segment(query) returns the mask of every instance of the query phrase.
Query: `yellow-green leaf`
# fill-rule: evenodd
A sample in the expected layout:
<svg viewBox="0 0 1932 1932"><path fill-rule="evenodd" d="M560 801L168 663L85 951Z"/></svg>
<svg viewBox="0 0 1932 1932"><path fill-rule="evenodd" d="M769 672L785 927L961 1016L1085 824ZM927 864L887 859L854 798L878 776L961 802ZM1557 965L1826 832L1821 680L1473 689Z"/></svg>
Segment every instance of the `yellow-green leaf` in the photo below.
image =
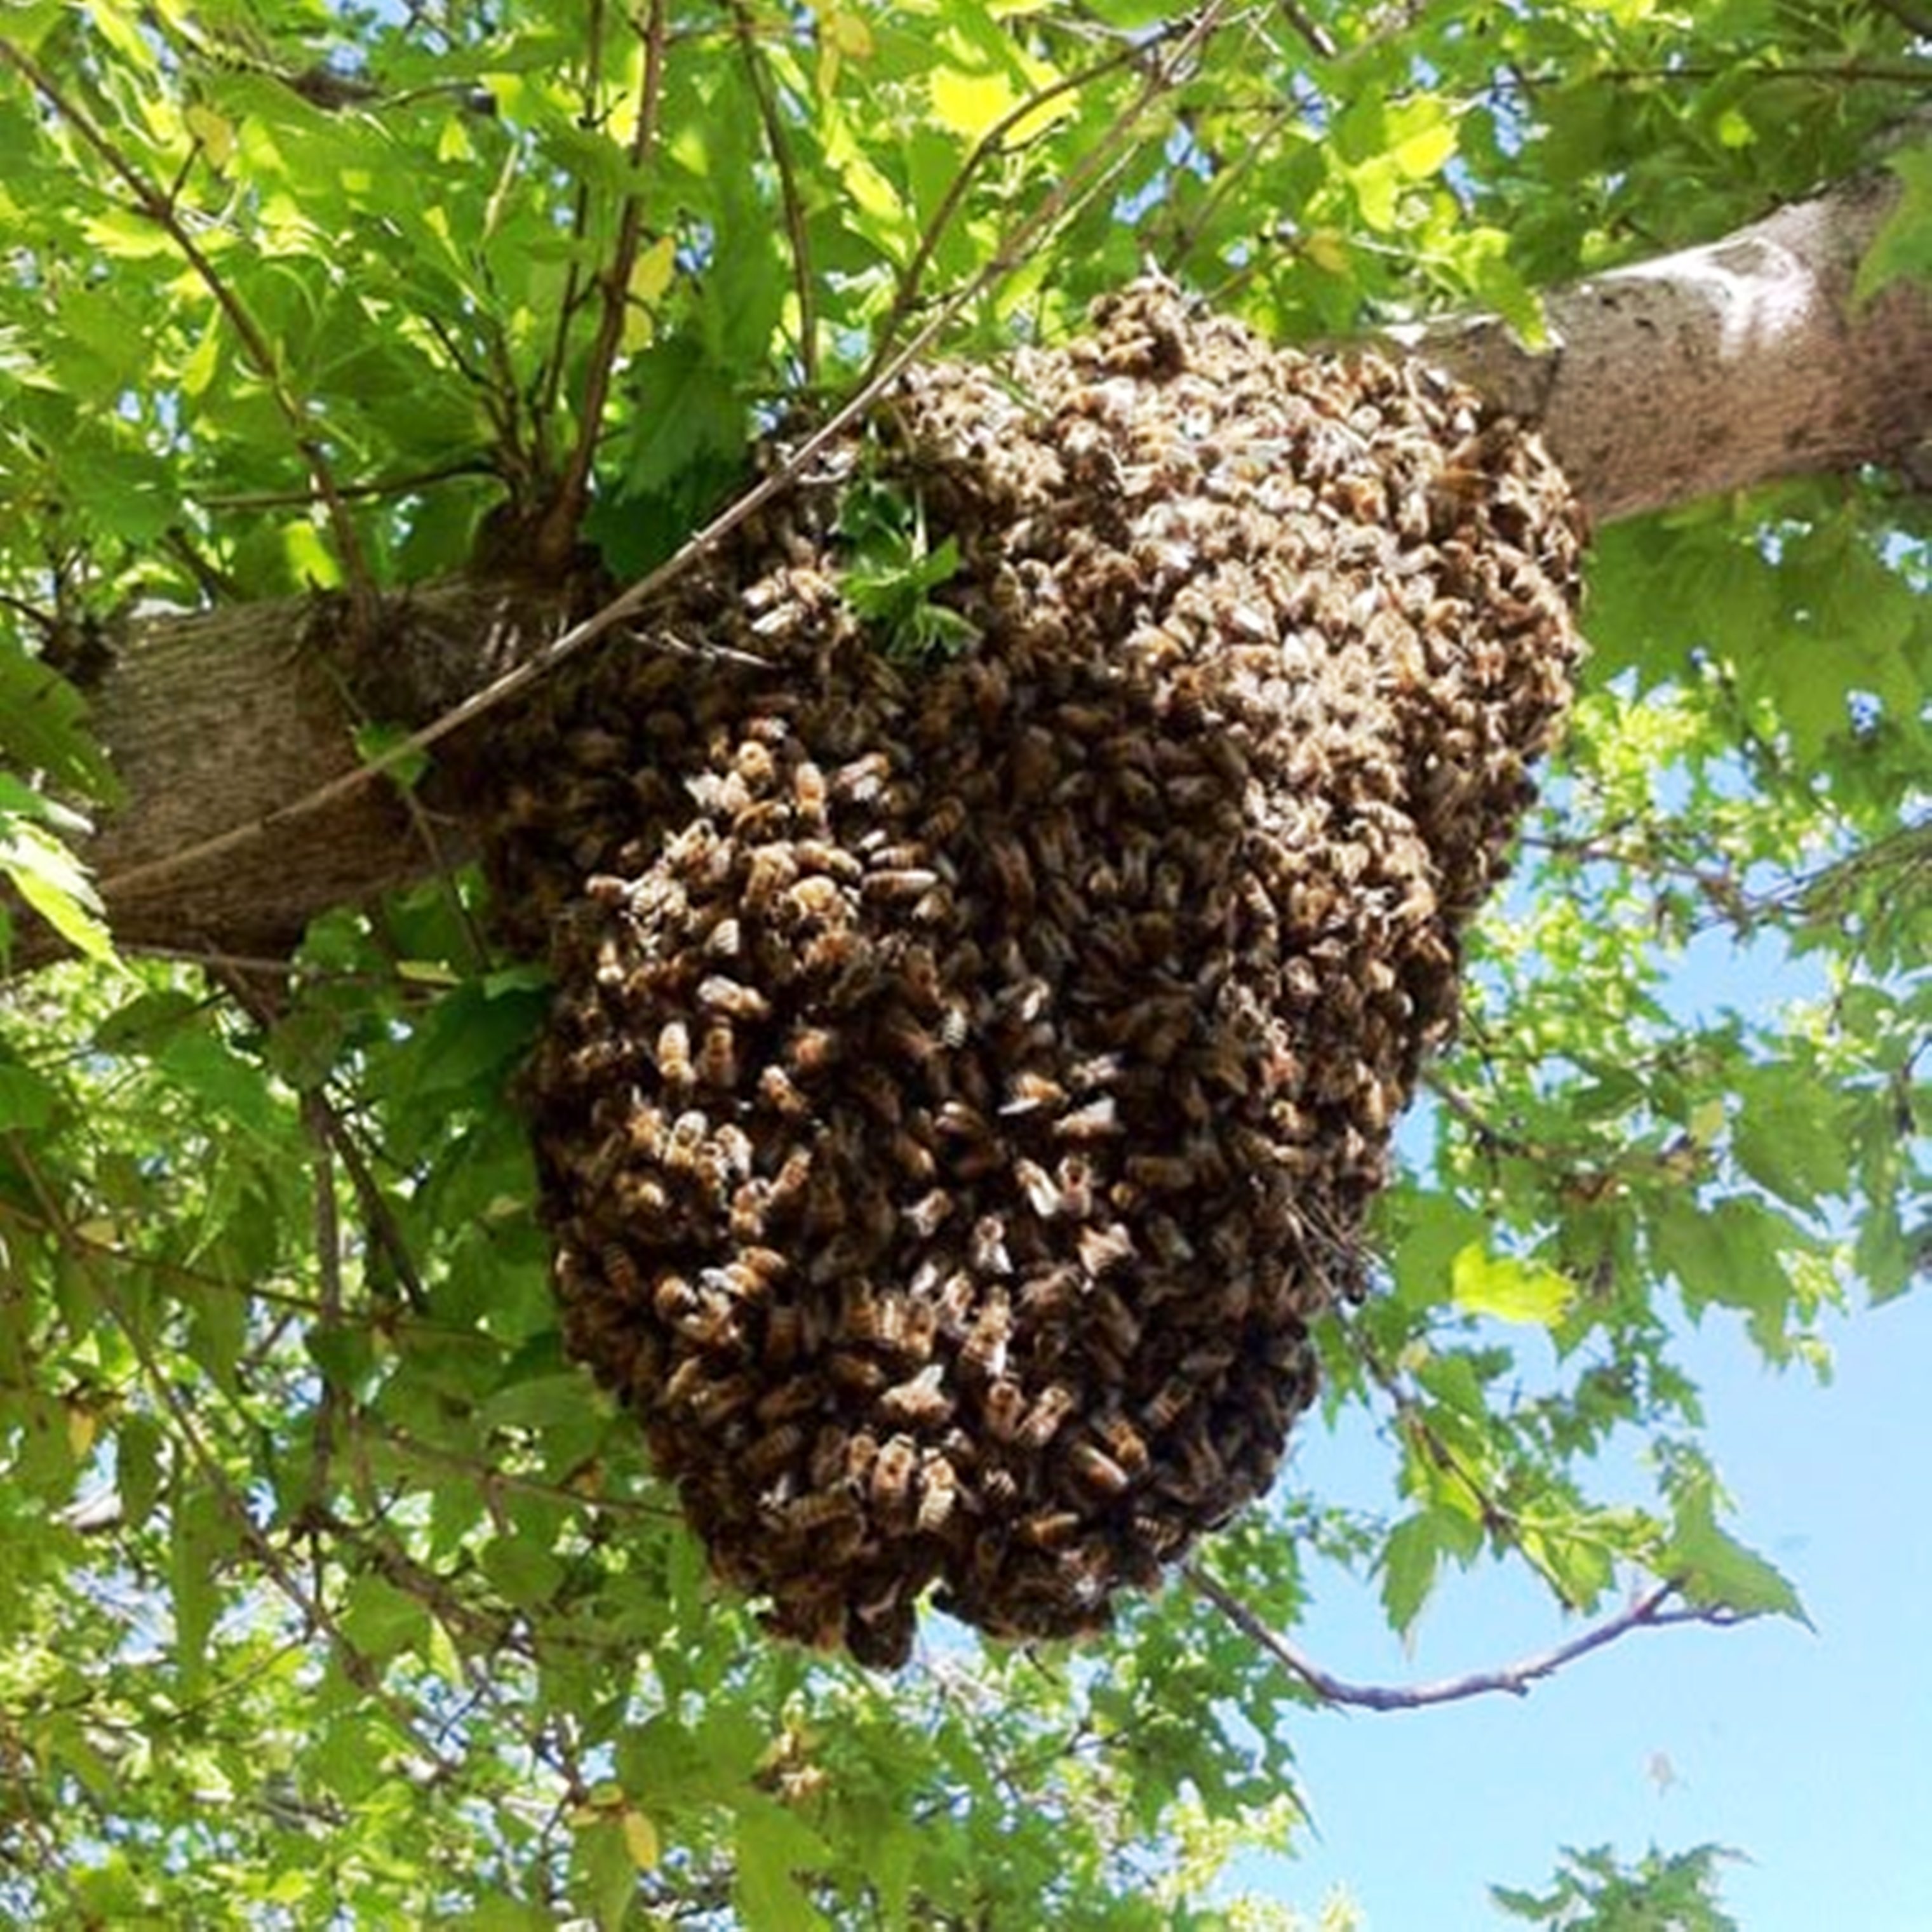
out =
<svg viewBox="0 0 1932 1932"><path fill-rule="evenodd" d="M198 142L211 164L218 169L225 166L233 152L236 136L232 122L205 104L196 104L186 107L183 118L187 128Z"/></svg>
<svg viewBox="0 0 1932 1932"><path fill-rule="evenodd" d="M1507 1322L1551 1327L1561 1320L1575 1293L1574 1285L1562 1274L1508 1257L1490 1255L1478 1244L1472 1244L1457 1253L1452 1264L1452 1298L1455 1304L1466 1311Z"/></svg>
<svg viewBox="0 0 1932 1932"><path fill-rule="evenodd" d="M645 1814L634 1808L627 1808L622 1814L622 1826L624 1843L634 1865L640 1870L648 1870L656 1864L659 1852L658 1835L651 1820Z"/></svg>

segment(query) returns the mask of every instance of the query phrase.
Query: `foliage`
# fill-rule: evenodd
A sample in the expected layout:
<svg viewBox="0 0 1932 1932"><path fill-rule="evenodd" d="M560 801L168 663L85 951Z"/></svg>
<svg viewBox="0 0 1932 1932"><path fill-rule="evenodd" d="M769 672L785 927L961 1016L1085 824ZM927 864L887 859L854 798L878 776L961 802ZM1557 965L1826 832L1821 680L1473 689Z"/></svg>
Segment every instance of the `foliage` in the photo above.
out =
<svg viewBox="0 0 1932 1932"><path fill-rule="evenodd" d="M1706 1845L1680 1854L1664 1856L1653 1849L1632 1867L1622 1864L1604 1847L1587 1852L1565 1851L1555 1886L1541 1896L1501 1887L1493 1888L1494 1900L1513 1918L1568 1932L1738 1932L1738 1922L1719 1908L1716 1898L1716 1870L1720 1862L1737 1855Z"/></svg>
<svg viewBox="0 0 1932 1932"><path fill-rule="evenodd" d="M85 740L76 646L136 611L457 571L479 544L592 541L620 576L656 562L744 479L753 430L825 406L926 330L953 350L1065 333L1092 295L1152 261L1286 339L1480 304L1534 327L1537 289L1727 226L1854 166L1932 71L1888 10L1756 0L1411 8L965 0L344 7L322 0L34 1L0 27L0 869L86 951L105 939L64 840L110 782ZM1186 1586L1136 1607L1102 1650L1018 1654L950 1635L892 1684L775 1648L712 1586L626 1424L560 1358L526 1149L503 1095L543 996L529 970L483 952L467 877L316 924L293 964L93 960L14 984L0 1007L0 1906L19 1923L1234 1926L1266 1922L1224 1888L1230 1861L1296 1835L1292 1738L1307 1683ZM1673 1358L1681 1320L1733 1320L1768 1360L1825 1370L1821 1312L1903 1292L1928 1259L1924 1044L1932 1020L1924 512L1881 476L1698 506L1600 533L1592 590L1593 680L1508 893L1477 936L1462 1041L1437 1066L1380 1221L1381 1290L1324 1336L1328 1419L1364 1407L1391 1425L1390 1509L1365 1521L1288 1487L1208 1552L1212 1576L1283 1633L1331 1564L1378 1577L1391 1621L1410 1627L1447 1568L1525 1562L1567 1610L1599 1610L1631 1578L1674 1582L1695 1610L1798 1614L1793 1587L1731 1534L1695 1388ZM1622 1871L1593 1853L1512 1910L1544 1923L1720 1925L1698 1852ZM946 549L902 503L854 540L862 592L912 649L945 647ZM1803 990L1775 1009L1684 1005L1683 972L1732 946ZM1898 157L1910 194L1870 272L1874 285L1924 256L1921 159ZM1654 1495L1600 1496L1592 1472L1610 1444L1652 1445ZM1637 1894L1703 1916L1630 1916Z"/></svg>

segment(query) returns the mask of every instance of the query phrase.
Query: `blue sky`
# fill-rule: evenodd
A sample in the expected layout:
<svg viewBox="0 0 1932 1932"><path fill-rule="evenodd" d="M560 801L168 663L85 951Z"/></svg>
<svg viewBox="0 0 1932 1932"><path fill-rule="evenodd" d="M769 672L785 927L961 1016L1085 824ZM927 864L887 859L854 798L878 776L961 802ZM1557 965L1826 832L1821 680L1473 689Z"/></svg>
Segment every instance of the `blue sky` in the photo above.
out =
<svg viewBox="0 0 1932 1932"><path fill-rule="evenodd" d="M1613 1844L1624 1856L1717 1841L1748 1855L1726 1873L1723 1897L1747 1932L1926 1932L1932 1925L1932 1543L1924 1530L1924 1485L1932 1474L1932 1298L1921 1294L1831 1324L1837 1375L1831 1387L1762 1367L1733 1320L1714 1316L1686 1339L1685 1358L1705 1388L1712 1449L1742 1513L1732 1527L1792 1576L1818 1628L1784 1622L1640 1633L1573 1666L1531 1694L1396 1714L1310 1713L1294 1739L1320 1838L1274 1875L1281 1894L1312 1914L1333 1886L1346 1886L1376 1932L1442 1932L1509 1924L1488 1904L1489 1882L1540 1888L1563 1845ZM1425 1613L1410 1655L1388 1631L1371 1593L1330 1578L1298 1641L1327 1667L1354 1680L1403 1682L1496 1664L1542 1648L1574 1629L1515 1572L1488 1570L1448 1580ZM1385 1502L1388 1456L1364 1432L1330 1438L1309 1431L1297 1450L1292 1480L1335 1497Z"/></svg>

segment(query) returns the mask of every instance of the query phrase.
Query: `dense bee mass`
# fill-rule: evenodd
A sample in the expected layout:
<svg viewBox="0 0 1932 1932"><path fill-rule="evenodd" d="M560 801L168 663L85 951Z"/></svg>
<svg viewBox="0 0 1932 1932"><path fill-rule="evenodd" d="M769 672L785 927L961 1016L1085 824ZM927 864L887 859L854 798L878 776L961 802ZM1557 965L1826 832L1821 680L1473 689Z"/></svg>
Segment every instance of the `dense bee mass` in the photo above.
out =
<svg viewBox="0 0 1932 1932"><path fill-rule="evenodd" d="M1568 690L1579 525L1562 480L1532 442L1422 365L1281 354L1150 284L1101 306L1091 339L988 372L938 365L908 379L873 422L529 718L506 748L491 867L508 935L551 958L559 994L528 1081L568 1345L634 1408L722 1576L768 1598L772 1628L883 1665L904 1658L921 1592L996 1634L1076 1634L1267 1485L1316 1379L1309 1322L1355 1281L1354 1238L1421 1057L1454 1019L1459 929L1491 884ZM905 528L958 553L887 625L846 594L858 560L842 512L860 485L910 511ZM920 599L950 613L942 631L918 628Z"/></svg>

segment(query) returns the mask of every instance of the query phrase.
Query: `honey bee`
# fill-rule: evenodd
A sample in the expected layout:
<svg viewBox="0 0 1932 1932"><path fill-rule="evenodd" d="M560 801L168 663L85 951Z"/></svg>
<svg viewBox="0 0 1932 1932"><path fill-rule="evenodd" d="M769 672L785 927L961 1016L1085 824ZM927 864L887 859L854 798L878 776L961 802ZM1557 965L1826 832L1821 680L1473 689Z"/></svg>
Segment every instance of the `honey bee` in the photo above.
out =
<svg viewBox="0 0 1932 1932"><path fill-rule="evenodd" d="M751 788L763 790L773 783L776 776L776 764L769 746L755 738L748 737L740 742L734 755L734 766L739 776Z"/></svg>
<svg viewBox="0 0 1932 1932"><path fill-rule="evenodd" d="M666 1172L688 1177L701 1175L704 1170L704 1154L710 1128L708 1117L701 1111L692 1109L680 1114L673 1124L662 1158Z"/></svg>
<svg viewBox="0 0 1932 1932"><path fill-rule="evenodd" d="M1130 1258L1136 1252L1131 1235L1123 1225L1115 1222L1102 1228L1089 1224L1081 1228L1076 1240L1081 1264L1090 1276L1097 1276L1108 1268Z"/></svg>
<svg viewBox="0 0 1932 1932"><path fill-rule="evenodd" d="M784 1047L784 1061L791 1074L798 1078L810 1079L826 1071L839 1058L841 1049L840 1036L828 1028L808 1025L795 1028Z"/></svg>
<svg viewBox="0 0 1932 1932"><path fill-rule="evenodd" d="M929 1429L950 1416L953 1405L943 1388L944 1368L942 1364L932 1362L909 1379L889 1388L878 1400L878 1412L888 1420Z"/></svg>
<svg viewBox="0 0 1932 1932"><path fill-rule="evenodd" d="M656 1045L655 1058L660 1077L668 1086L680 1090L689 1088L695 1081L688 1028L682 1020L674 1019L666 1022L659 1030Z"/></svg>
<svg viewBox="0 0 1932 1932"><path fill-rule="evenodd" d="M1006 1244L1005 1224L999 1216L990 1214L980 1216L974 1223L968 1238L968 1256L972 1266L982 1274L1009 1275L1012 1272L1012 1264Z"/></svg>
<svg viewBox="0 0 1932 1932"><path fill-rule="evenodd" d="M874 1508L884 1519L903 1518L911 1505L913 1484L919 1467L919 1453L911 1437L898 1433L888 1439L880 1448L868 1476L868 1492Z"/></svg>
<svg viewBox="0 0 1932 1932"><path fill-rule="evenodd" d="M652 1305L658 1318L668 1325L676 1325L698 1307L697 1296L690 1282L682 1276L668 1273L660 1278L652 1292Z"/></svg>
<svg viewBox="0 0 1932 1932"><path fill-rule="evenodd" d="M1112 1094L1104 1094L1058 1117L1053 1130L1060 1138L1076 1141L1091 1141L1109 1137L1120 1131L1117 1104Z"/></svg>
<svg viewBox="0 0 1932 1932"><path fill-rule="evenodd" d="M688 1401L693 1416L701 1426L712 1427L741 1412L754 1399L754 1385L748 1376L741 1373L700 1382L691 1392ZM703 1359L694 1357L693 1363Z"/></svg>
<svg viewBox="0 0 1932 1932"><path fill-rule="evenodd" d="M735 1306L729 1297L715 1289L706 1289L698 1294L694 1306L687 1307L672 1324L685 1339L701 1350L714 1352L734 1352L742 1349L744 1339Z"/></svg>
<svg viewBox="0 0 1932 1932"><path fill-rule="evenodd" d="M1020 1306L1029 1323L1049 1324L1065 1321L1076 1312L1083 1300L1083 1285L1077 1270L1063 1264L1028 1280L1021 1289Z"/></svg>
<svg viewBox="0 0 1932 1932"><path fill-rule="evenodd" d="M782 844L767 844L754 848L741 891L741 903L746 910L760 916L772 910L779 896L798 877L798 867L788 848Z"/></svg>
<svg viewBox="0 0 1932 1932"><path fill-rule="evenodd" d="M881 796L886 781L892 775L890 758L881 752L868 752L840 767L831 777L829 787L833 796L844 801L862 804L874 802Z"/></svg>
<svg viewBox="0 0 1932 1932"><path fill-rule="evenodd" d="M958 1479L952 1464L943 1454L930 1450L922 1458L920 1472L920 1492L916 1523L918 1531L928 1534L938 1533L951 1518L958 1501Z"/></svg>
<svg viewBox="0 0 1932 1932"><path fill-rule="evenodd" d="M950 1191L935 1187L900 1212L920 1239L930 1239L951 1212L953 1203Z"/></svg>
<svg viewBox="0 0 1932 1932"><path fill-rule="evenodd" d="M1003 1116L1022 1116L1046 1108L1057 1108L1064 1105L1067 1096L1065 1088L1058 1082L1037 1072L1023 1070L1012 1076L1007 1085L1007 1097L999 1109Z"/></svg>
<svg viewBox="0 0 1932 1932"><path fill-rule="evenodd" d="M975 1285L970 1275L964 1270L956 1270L940 1283L934 1303L938 1328L949 1336L956 1338L962 1336L971 1320L976 1298Z"/></svg>
<svg viewBox="0 0 1932 1932"><path fill-rule="evenodd" d="M892 1133L890 1153L897 1168L914 1182L932 1181L937 1172L937 1161L926 1138L910 1127ZM932 1126L928 1118L926 1124L928 1135ZM918 1124L915 1115L913 1126Z"/></svg>
<svg viewBox="0 0 1932 1932"><path fill-rule="evenodd" d="M1082 1527L1083 1520L1078 1514L1067 1510L1038 1512L1022 1520L1016 1532L1019 1540L1030 1546L1042 1550L1059 1550L1070 1544Z"/></svg>
<svg viewBox="0 0 1932 1932"><path fill-rule="evenodd" d="M845 1480L850 1437L841 1426L830 1423L821 1424L812 1441L806 1466L807 1482L814 1491L830 1490Z"/></svg>
<svg viewBox="0 0 1932 1932"><path fill-rule="evenodd" d="M893 869L868 872L861 889L866 898L891 904L920 899L943 884L940 874L929 867L908 867ZM922 916L930 923L934 914L928 913Z"/></svg>
<svg viewBox="0 0 1932 1932"><path fill-rule="evenodd" d="M1070 1217L1084 1220L1094 1211L1091 1163L1085 1155L1075 1154L1064 1156L1056 1166L1061 1211Z"/></svg>
<svg viewBox="0 0 1932 1932"><path fill-rule="evenodd" d="M1068 1450L1068 1465L1078 1481L1102 1499L1112 1500L1125 1493L1131 1485L1128 1473L1108 1454L1090 1442L1081 1441L1074 1442Z"/></svg>
<svg viewBox="0 0 1932 1932"><path fill-rule="evenodd" d="M902 1008L889 1011L879 1023L878 1036L880 1043L895 1054L922 1066L932 1060L940 1050L938 1040Z"/></svg>
<svg viewBox="0 0 1932 1932"><path fill-rule="evenodd" d="M806 1197L813 1174L814 1162L810 1149L796 1146L787 1154L772 1183L765 1205L767 1213L787 1213L800 1205Z"/></svg>
<svg viewBox="0 0 1932 1932"><path fill-rule="evenodd" d="M1117 1413L1103 1417L1094 1425L1110 1457L1129 1477L1137 1478L1144 1474L1151 1460L1143 1436L1126 1418Z"/></svg>
<svg viewBox="0 0 1932 1932"><path fill-rule="evenodd" d="M642 1283L636 1265L627 1250L622 1244L614 1241L605 1244L598 1252L604 1278L627 1300L635 1301L642 1300Z"/></svg>
<svg viewBox="0 0 1932 1932"><path fill-rule="evenodd" d="M707 1027L694 1064L697 1077L715 1089L729 1090L736 1084L737 1064L734 1037L729 1024L717 1020Z"/></svg>
<svg viewBox="0 0 1932 1932"><path fill-rule="evenodd" d="M723 1179L735 1184L750 1178L754 1150L748 1136L735 1122L727 1120L717 1127L713 1136L714 1148Z"/></svg>
<svg viewBox="0 0 1932 1932"><path fill-rule="evenodd" d="M970 815L964 802L955 794L944 797L928 811L922 827L922 836L931 844L937 845L949 843L964 829Z"/></svg>
<svg viewBox="0 0 1932 1932"><path fill-rule="evenodd" d="M1004 1376L1011 1334L1011 1308L1006 1289L996 1286L991 1290L961 1346L958 1357L963 1370L994 1382Z"/></svg>
<svg viewBox="0 0 1932 1932"><path fill-rule="evenodd" d="M880 1449L876 1437L869 1430L860 1430L852 1433L845 1441L842 1480L855 1489L862 1490L866 1488Z"/></svg>
<svg viewBox="0 0 1932 1932"><path fill-rule="evenodd" d="M1051 1175L1040 1164L1024 1156L1014 1160L1013 1174L1034 1212L1044 1220L1058 1214L1061 1205L1061 1192Z"/></svg>
<svg viewBox="0 0 1932 1932"><path fill-rule="evenodd" d="M982 1409L988 1432L996 1441L1010 1442L1017 1439L1028 1417L1028 1406L1024 1390L1018 1384L1004 1378L994 1380L986 1389Z"/></svg>
<svg viewBox="0 0 1932 1932"><path fill-rule="evenodd" d="M743 1455L742 1466L744 1473L752 1483L761 1487L797 1460L806 1442L803 1432L796 1424L784 1422L758 1439Z"/></svg>
<svg viewBox="0 0 1932 1932"><path fill-rule="evenodd" d="M770 1064L760 1072L758 1084L758 1097L784 1119L797 1120L811 1111L808 1101L782 1066Z"/></svg>
<svg viewBox="0 0 1932 1932"><path fill-rule="evenodd" d="M714 974L701 980L696 992L699 1004L706 1009L734 1019L755 1021L768 1016L770 1009L769 1000L755 988L722 975Z"/></svg>
<svg viewBox="0 0 1932 1932"><path fill-rule="evenodd" d="M785 1504L782 1514L785 1532L796 1537L819 1537L837 1525L857 1521L857 1512L850 1496L837 1489L810 1492Z"/></svg>
<svg viewBox="0 0 1932 1932"><path fill-rule="evenodd" d="M803 1312L795 1302L786 1300L773 1302L766 1311L762 1346L759 1352L760 1361L764 1366L780 1370L790 1366L797 1358L805 1343L806 1322Z"/></svg>
<svg viewBox="0 0 1932 1932"><path fill-rule="evenodd" d="M851 1349L836 1350L829 1358L829 1370L832 1380L841 1390L862 1400L869 1399L886 1385L886 1372L876 1360Z"/></svg>
<svg viewBox="0 0 1932 1932"><path fill-rule="evenodd" d="M801 759L794 768L790 778L794 802L802 812L814 818L822 818L827 808L829 796L824 776L818 765L809 759Z"/></svg>
<svg viewBox="0 0 1932 1932"><path fill-rule="evenodd" d="M826 1391L817 1374L796 1376L766 1391L757 1400L756 1412L760 1421L771 1424L807 1413L823 1404Z"/></svg>
<svg viewBox="0 0 1932 1932"><path fill-rule="evenodd" d="M1090 1302L1095 1327L1109 1347L1123 1358L1130 1357L1140 1343L1143 1325L1123 1298L1112 1288L1102 1283L1096 1287Z"/></svg>
<svg viewBox="0 0 1932 1932"><path fill-rule="evenodd" d="M1128 1156L1124 1165L1127 1178L1139 1186L1166 1192L1184 1192L1194 1186L1197 1178L1195 1163L1190 1159L1176 1155L1137 1154Z"/></svg>
<svg viewBox="0 0 1932 1932"><path fill-rule="evenodd" d="M1045 1448L1076 1406L1076 1396L1063 1384L1050 1384L1030 1408L1016 1435L1021 1446L1034 1450Z"/></svg>

